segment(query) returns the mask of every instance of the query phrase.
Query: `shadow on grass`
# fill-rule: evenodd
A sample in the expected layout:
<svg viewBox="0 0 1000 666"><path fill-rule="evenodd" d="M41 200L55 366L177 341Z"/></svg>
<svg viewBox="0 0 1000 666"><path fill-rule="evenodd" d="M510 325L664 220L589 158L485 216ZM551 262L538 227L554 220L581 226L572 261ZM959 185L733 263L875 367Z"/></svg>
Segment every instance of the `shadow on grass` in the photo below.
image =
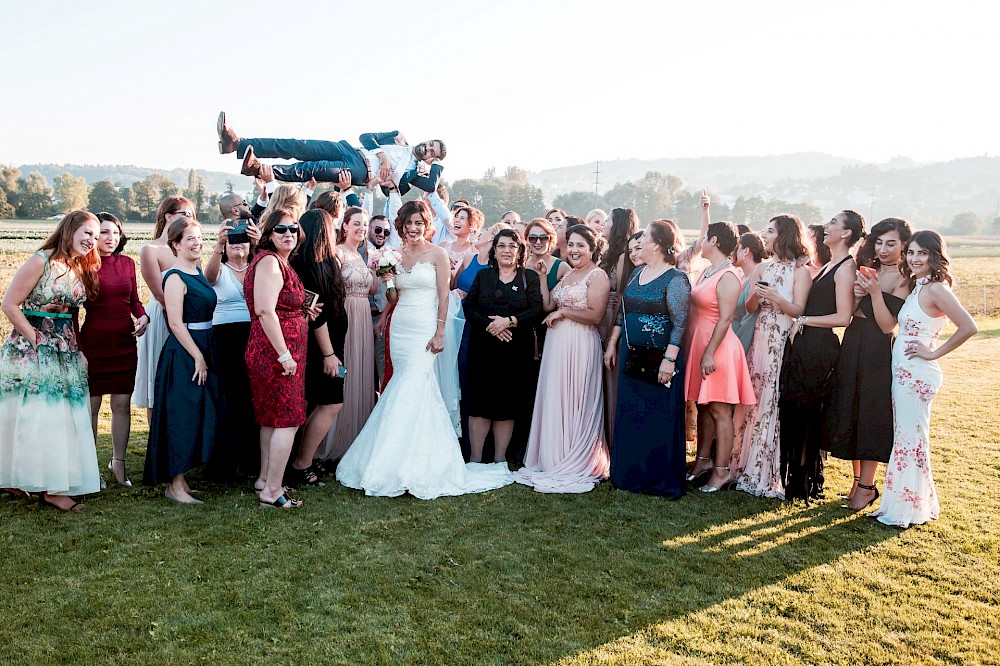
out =
<svg viewBox="0 0 1000 666"><path fill-rule="evenodd" d="M329 480L327 487L300 491L305 507L295 511L260 510L248 482L241 488L205 485L193 474L192 485L204 488L205 507L186 507L168 503L157 488L112 489L90 499L85 513L67 515L22 501L0 503L1 593L0 662L21 664L50 663L56 654L70 663L154 664L203 660L245 664L272 662L394 664L544 663L576 655L647 627L703 609L893 537L897 533L839 508L839 501L797 506L731 492L707 496L696 492L674 502L612 490L607 484L579 496L541 495L519 485L484 494L424 502L411 498L369 498ZM143 450L137 445L129 452L129 469L137 477Z"/></svg>

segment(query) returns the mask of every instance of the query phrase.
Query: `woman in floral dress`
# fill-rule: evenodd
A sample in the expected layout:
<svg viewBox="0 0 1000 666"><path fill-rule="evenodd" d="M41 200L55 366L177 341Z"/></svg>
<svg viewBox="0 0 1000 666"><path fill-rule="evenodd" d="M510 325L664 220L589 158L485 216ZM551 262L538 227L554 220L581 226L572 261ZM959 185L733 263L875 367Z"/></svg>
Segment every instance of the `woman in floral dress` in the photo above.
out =
<svg viewBox="0 0 1000 666"><path fill-rule="evenodd" d="M937 232L925 230L912 234L904 249L905 265L902 272L911 282L912 290L898 313L899 333L892 352L892 393L894 424L893 450L888 464L880 507L871 515L884 524L905 528L913 524L920 524L939 517L940 507L932 476L929 451L931 402L942 384L942 372L936 360L954 350L979 331L976 324L949 288L953 281L948 270L949 261L944 241ZM935 348L935 342L948 318L956 325L957 329L946 342ZM877 277L871 280L859 274L858 281L865 290L878 281Z"/></svg>
<svg viewBox="0 0 1000 666"><path fill-rule="evenodd" d="M750 279L755 285L746 303L747 312L760 310L748 358L748 367L757 401L757 405L737 405L734 415L736 430L730 465L733 477L738 478L737 489L756 495L784 499L784 489L780 471L780 440L778 412L780 375L785 346L794 319L802 314L811 285L811 276L806 265L811 254L806 244L806 231L800 219L793 215L780 215L771 219L762 236L766 250L772 254L775 260L759 266Z"/></svg>
<svg viewBox="0 0 1000 666"><path fill-rule="evenodd" d="M0 486L20 495L41 491L43 502L62 510L79 510L85 506L72 497L101 490L95 443L91 423L86 360L79 348L71 311L98 294L100 259L96 248L101 226L96 217L86 211L74 211L63 218L44 245L18 269L3 297L2 308L14 328L0 349Z"/></svg>

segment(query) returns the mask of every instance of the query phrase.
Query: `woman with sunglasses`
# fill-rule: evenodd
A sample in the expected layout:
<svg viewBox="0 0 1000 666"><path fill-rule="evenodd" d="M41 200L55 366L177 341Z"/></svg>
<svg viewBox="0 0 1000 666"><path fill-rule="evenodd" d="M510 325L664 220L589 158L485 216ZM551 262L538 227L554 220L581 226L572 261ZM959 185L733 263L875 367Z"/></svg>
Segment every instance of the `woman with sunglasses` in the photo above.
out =
<svg viewBox="0 0 1000 666"><path fill-rule="evenodd" d="M297 428L306 421L305 370L308 328L304 312L305 291L301 281L289 264L289 257L302 242L303 235L291 211L278 208L267 212L262 220L261 239L257 253L249 267L244 282L245 295L251 318L251 330L246 355L256 421L261 426L260 437L261 457L260 472L254 488L259 492L260 506L286 509L301 506L301 501L289 499L284 491L283 478ZM314 319L318 313L317 308L309 312Z"/></svg>

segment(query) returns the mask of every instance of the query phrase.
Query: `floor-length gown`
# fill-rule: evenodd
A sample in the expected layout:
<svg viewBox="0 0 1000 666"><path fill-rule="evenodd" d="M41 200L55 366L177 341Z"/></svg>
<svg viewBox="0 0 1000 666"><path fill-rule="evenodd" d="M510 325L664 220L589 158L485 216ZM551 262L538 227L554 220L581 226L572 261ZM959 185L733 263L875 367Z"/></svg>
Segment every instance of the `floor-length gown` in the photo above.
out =
<svg viewBox="0 0 1000 666"><path fill-rule="evenodd" d="M204 357L208 370L205 382L201 385L191 379L195 373L195 360L171 331L168 337L157 365L156 390L145 459L143 481L147 486L170 482L173 477L209 461L215 441L223 435L220 417L222 406L217 345L212 320L218 297L199 269L195 276L173 268L164 273L164 283L171 274L178 274L187 288L183 298L183 320L193 341Z"/></svg>
<svg viewBox="0 0 1000 666"><path fill-rule="evenodd" d="M759 306L760 312L751 344L748 366L757 401L757 405L737 405L734 415L736 431L730 465L733 475L739 475L737 488L754 495L784 499L784 490L780 470L779 382L785 345L793 320L772 305L769 301L762 300ZM775 260L763 266L761 278L775 288L783 299L792 300L794 272L799 263Z"/></svg>
<svg viewBox="0 0 1000 666"><path fill-rule="evenodd" d="M611 450L610 479L616 488L635 492L679 498L686 491L685 437L684 358L683 340L689 319L690 284L686 274L673 267L643 286L638 281L644 268L639 268L625 288L622 297L623 308L617 316L617 324L623 328L618 357L618 387L617 414ZM669 387L628 376L622 370L627 359L629 343L665 349L670 343L678 346L676 373Z"/></svg>
<svg viewBox="0 0 1000 666"><path fill-rule="evenodd" d="M618 387L618 370L603 367L603 384L605 415L605 429L606 441L610 443L613 439ZM619 291L618 263L609 270L610 293L604 317L599 328L602 343L606 343L610 332L613 327L618 313Z"/></svg>
<svg viewBox="0 0 1000 666"><path fill-rule="evenodd" d="M343 361L347 374L344 380L344 398L343 405L317 456L323 460L338 460L350 446L372 413L376 400L374 341L369 294L374 277L364 260L358 254L347 251L342 266L342 273L346 289L344 308L348 317L348 328Z"/></svg>
<svg viewBox="0 0 1000 666"><path fill-rule="evenodd" d="M146 331L137 341L137 367L132 400L136 406L150 408L154 407L155 384L156 370L160 355L169 333L165 311L161 303L152 297L145 307L145 311L149 319ZM161 281L167 272L161 271Z"/></svg>
<svg viewBox="0 0 1000 666"><path fill-rule="evenodd" d="M563 317L549 329L543 354L524 468L515 473L515 480L540 492L557 493L577 493L588 492L609 475L610 461L604 433L604 410L602 384L603 370L603 352L597 326L582 324ZM589 283L600 269L595 267L580 281L572 285L558 284L552 295L559 307L586 310Z"/></svg>
<svg viewBox="0 0 1000 666"><path fill-rule="evenodd" d="M947 318L929 316L919 304L919 293L924 285L919 281L899 311L899 333L892 352L892 394L894 422L894 439L892 453L886 469L886 475L879 509L871 514L884 524L905 528L912 524L921 524L939 517L940 507L932 475L930 455L930 425L931 403L942 383L942 373L938 361L928 361L917 357L907 358L905 352L908 341L920 342L933 349Z"/></svg>
<svg viewBox="0 0 1000 666"><path fill-rule="evenodd" d="M398 496L408 492L421 500L486 491L509 484L513 481L505 465L465 464L447 409L442 398L434 367L435 355L425 348L437 329L437 282L435 265L419 261L410 271L399 274L393 279L400 294L393 315L390 346L393 364L393 374L366 424L337 466L336 477L346 487L364 490L367 495Z"/></svg>
<svg viewBox="0 0 1000 666"><path fill-rule="evenodd" d="M866 295L858 305L865 316L854 316L842 339L837 379L829 412L830 452L835 457L846 460L866 460L887 463L891 454L893 441L892 398L892 351L894 335L884 333L876 322L870 296ZM896 318L905 300L883 291L884 304Z"/></svg>
<svg viewBox="0 0 1000 666"><path fill-rule="evenodd" d="M69 313L50 313L43 310L46 305L80 307L86 299L86 291L80 278L64 263L50 260L46 253L39 251L46 263L42 275L22 305L24 315L35 330L41 332L42 338L36 349L14 328L0 348L0 487L21 489L26 492L47 492L54 495L78 495L98 492L101 486L91 420L87 375L78 345L72 317Z"/></svg>

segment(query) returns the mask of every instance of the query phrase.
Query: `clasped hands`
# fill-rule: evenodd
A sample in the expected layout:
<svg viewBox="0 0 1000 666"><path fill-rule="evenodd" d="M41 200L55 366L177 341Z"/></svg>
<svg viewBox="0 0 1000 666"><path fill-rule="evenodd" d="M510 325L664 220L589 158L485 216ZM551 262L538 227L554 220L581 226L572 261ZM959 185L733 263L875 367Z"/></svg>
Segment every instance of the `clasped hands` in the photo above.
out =
<svg viewBox="0 0 1000 666"><path fill-rule="evenodd" d="M486 328L486 331L501 341L508 342L512 340L511 321L509 317L502 317L498 315L490 315L491 321Z"/></svg>

